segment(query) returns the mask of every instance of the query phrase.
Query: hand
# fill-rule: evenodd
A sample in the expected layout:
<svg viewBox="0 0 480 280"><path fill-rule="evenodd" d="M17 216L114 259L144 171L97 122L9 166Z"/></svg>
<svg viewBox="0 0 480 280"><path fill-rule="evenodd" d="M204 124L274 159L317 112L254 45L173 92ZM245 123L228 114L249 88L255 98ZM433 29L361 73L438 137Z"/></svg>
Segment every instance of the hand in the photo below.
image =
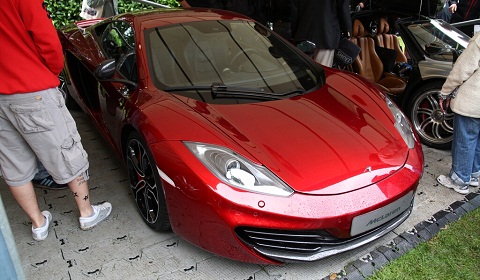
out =
<svg viewBox="0 0 480 280"><path fill-rule="evenodd" d="M445 98L439 98L439 105L442 111L442 113L445 113L446 109L447 111L450 106L450 103L451 99L449 98L443 99Z"/></svg>
<svg viewBox="0 0 480 280"><path fill-rule="evenodd" d="M457 9L457 5L456 4L452 4L449 8L449 10L451 13L455 13Z"/></svg>

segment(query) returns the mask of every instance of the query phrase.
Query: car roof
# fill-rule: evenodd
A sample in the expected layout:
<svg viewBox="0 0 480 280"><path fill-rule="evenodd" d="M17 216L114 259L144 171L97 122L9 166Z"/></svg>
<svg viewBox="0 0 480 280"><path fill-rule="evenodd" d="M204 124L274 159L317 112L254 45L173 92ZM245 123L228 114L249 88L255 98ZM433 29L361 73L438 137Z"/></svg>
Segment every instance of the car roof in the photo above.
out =
<svg viewBox="0 0 480 280"><path fill-rule="evenodd" d="M146 28L150 26L159 26L187 22L211 20L236 20L240 19L245 20L252 20L247 17L240 14L224 10L201 8L184 9L180 8L159 8L161 9L156 9L132 12L119 15L118 18L122 18L129 21L133 21L137 24L139 24Z"/></svg>
<svg viewBox="0 0 480 280"><path fill-rule="evenodd" d="M77 21L69 25L59 28L62 32L69 33L73 32L77 29L84 30L88 28L95 28L95 25L118 20L135 23L136 26L142 26L142 28L148 28L181 23L188 22L212 20L253 20L245 16L231 11L217 9L199 8L190 8L186 9L182 8L158 8L154 9L142 10L124 13L112 17ZM72 26L76 26L76 28L72 30Z"/></svg>

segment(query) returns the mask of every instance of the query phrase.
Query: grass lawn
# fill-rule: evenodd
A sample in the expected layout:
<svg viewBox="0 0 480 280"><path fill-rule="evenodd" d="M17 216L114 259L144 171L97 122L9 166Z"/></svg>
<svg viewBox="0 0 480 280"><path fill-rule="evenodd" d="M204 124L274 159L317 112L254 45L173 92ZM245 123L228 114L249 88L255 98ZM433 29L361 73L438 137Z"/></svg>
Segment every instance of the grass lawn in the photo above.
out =
<svg viewBox="0 0 480 280"><path fill-rule="evenodd" d="M480 208L477 209L465 215L457 221L448 225L429 241L420 244L415 248L396 260L390 263L377 273L368 278L370 280L389 279L387 280L422 279L434 280L455 279L467 279L469 280L480 279Z"/></svg>

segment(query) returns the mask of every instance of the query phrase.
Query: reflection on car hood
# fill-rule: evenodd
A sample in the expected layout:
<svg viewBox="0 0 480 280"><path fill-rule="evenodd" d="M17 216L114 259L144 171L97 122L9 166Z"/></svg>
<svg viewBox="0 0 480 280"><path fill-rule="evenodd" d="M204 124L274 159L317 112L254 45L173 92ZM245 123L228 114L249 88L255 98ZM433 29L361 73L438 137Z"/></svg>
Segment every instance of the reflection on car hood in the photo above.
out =
<svg viewBox="0 0 480 280"><path fill-rule="evenodd" d="M240 145L261 163L267 167L298 192L321 194L345 192L371 184L386 177L400 168L404 163L408 154L408 150L386 114L379 106L379 102L385 103L381 97L371 97L365 94L357 94L363 90L370 90L359 80L354 84L353 78L345 79L341 73L329 77L328 84L317 91L289 99L238 105L217 105L195 102L195 109Z"/></svg>

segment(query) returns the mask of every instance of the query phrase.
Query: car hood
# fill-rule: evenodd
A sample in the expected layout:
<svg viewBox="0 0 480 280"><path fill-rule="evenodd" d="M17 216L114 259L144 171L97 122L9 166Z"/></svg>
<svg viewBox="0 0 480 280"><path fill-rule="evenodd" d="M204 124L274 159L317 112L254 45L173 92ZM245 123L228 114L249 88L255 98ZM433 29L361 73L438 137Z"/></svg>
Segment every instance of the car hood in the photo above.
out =
<svg viewBox="0 0 480 280"><path fill-rule="evenodd" d="M317 91L293 98L282 100L238 105L216 105L195 101L186 102L193 109L203 116L251 155L246 156L264 165L298 192L316 194L329 194L346 192L372 184L389 176L403 165L408 155L408 149L389 118L383 97L376 93L360 79L353 75L346 79L344 74L329 75L326 85ZM359 94L363 91L370 94Z"/></svg>

